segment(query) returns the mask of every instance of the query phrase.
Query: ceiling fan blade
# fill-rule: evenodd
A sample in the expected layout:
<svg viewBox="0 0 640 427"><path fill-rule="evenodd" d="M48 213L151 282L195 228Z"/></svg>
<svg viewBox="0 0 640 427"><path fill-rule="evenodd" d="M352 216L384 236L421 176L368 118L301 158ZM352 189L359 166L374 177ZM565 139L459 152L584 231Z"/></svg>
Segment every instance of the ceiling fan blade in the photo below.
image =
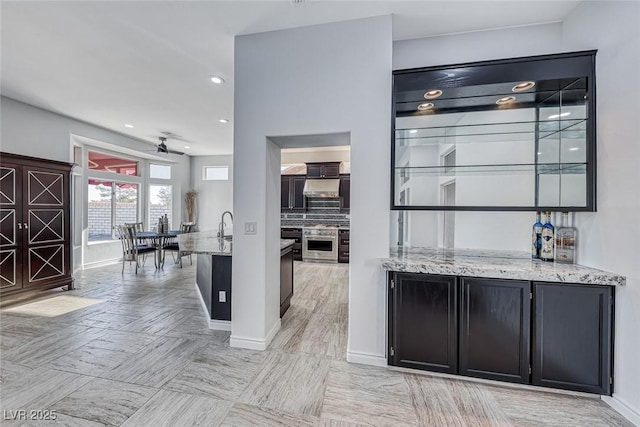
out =
<svg viewBox="0 0 640 427"><path fill-rule="evenodd" d="M172 154L180 155L184 155L184 152L175 151L173 150L169 149L165 152Z"/></svg>

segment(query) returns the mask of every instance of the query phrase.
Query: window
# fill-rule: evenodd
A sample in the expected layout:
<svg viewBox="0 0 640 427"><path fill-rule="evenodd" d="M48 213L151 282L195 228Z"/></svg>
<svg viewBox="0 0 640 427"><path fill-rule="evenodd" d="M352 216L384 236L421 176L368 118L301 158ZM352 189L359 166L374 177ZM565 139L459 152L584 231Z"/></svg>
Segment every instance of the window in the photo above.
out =
<svg viewBox="0 0 640 427"><path fill-rule="evenodd" d="M172 185L149 185L149 224L152 228L157 225L158 219L166 214L168 218L170 227L171 229L172 219Z"/></svg>
<svg viewBox="0 0 640 427"><path fill-rule="evenodd" d="M138 162L134 160L122 158L103 153L88 151L88 169L96 171L102 171L131 176L138 176Z"/></svg>
<svg viewBox="0 0 640 427"><path fill-rule="evenodd" d="M171 166L167 165L155 164L149 164L149 174L150 178L155 179L171 179Z"/></svg>
<svg viewBox="0 0 640 427"><path fill-rule="evenodd" d="M205 166L203 169L203 180L228 180L228 166Z"/></svg>
<svg viewBox="0 0 640 427"><path fill-rule="evenodd" d="M138 214L138 185L136 184L101 180L89 178L88 187L88 241L93 242L113 239L112 229L113 225L129 222L137 222Z"/></svg>

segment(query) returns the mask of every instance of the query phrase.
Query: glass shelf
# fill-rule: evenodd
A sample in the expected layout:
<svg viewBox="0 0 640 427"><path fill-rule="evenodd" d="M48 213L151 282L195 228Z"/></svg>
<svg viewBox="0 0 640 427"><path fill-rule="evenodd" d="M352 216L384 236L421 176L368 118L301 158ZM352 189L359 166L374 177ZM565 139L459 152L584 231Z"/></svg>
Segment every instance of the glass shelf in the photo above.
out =
<svg viewBox="0 0 640 427"><path fill-rule="evenodd" d="M489 175L533 175L553 174L557 175L562 174L586 174L586 163L547 163L543 164L517 164L507 165L503 164L485 165L430 166L410 167L395 167L395 174L400 177L425 176L453 177L460 176Z"/></svg>

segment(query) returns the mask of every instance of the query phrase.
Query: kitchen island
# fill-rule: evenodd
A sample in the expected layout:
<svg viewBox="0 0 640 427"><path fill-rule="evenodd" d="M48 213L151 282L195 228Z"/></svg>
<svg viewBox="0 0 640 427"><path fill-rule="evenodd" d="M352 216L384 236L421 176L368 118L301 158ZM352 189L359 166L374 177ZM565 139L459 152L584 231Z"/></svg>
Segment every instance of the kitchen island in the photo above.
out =
<svg viewBox="0 0 640 427"><path fill-rule="evenodd" d="M615 298L615 287L625 286L626 278L620 275L584 266L531 260L529 253L500 251L394 247L381 264L388 272L388 365L399 366L504 381L607 395L611 395L615 384L612 359Z"/></svg>
<svg viewBox="0 0 640 427"><path fill-rule="evenodd" d="M231 237L219 238L216 231L200 231L202 232L187 233L178 236L178 243L181 251L197 254L196 290L198 291L203 306L209 320L209 327L213 329L231 330L232 266L232 259L233 245ZM282 316L289 306L293 291L293 245L295 241L291 239L281 239L281 289L280 312Z"/></svg>

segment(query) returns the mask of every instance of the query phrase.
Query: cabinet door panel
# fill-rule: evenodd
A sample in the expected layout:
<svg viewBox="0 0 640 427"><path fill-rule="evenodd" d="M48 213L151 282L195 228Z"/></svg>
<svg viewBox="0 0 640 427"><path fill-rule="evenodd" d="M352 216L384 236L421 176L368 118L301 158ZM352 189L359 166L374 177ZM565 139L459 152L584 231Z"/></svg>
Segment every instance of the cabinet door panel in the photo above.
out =
<svg viewBox="0 0 640 427"><path fill-rule="evenodd" d="M461 308L460 319L460 373L469 376L523 383L529 383L530 302L530 282L521 281L469 278L462 278L461 283L460 303Z"/></svg>
<svg viewBox="0 0 640 427"><path fill-rule="evenodd" d="M292 207L293 210L304 210L306 207L305 201L305 197L303 193L306 178L302 176L303 177L295 177L291 179L291 185L290 189L291 193Z"/></svg>
<svg viewBox="0 0 640 427"><path fill-rule="evenodd" d="M390 340L395 353L389 357L389 364L435 371L453 373L457 372L457 327L456 278L452 277L402 273L397 273L394 278L395 284L390 300Z"/></svg>
<svg viewBox="0 0 640 427"><path fill-rule="evenodd" d="M291 208L290 197L290 187L291 181L289 176L281 176L281 210L288 210Z"/></svg>
<svg viewBox="0 0 640 427"><path fill-rule="evenodd" d="M323 173L323 165L321 164L307 164L307 177L310 178L321 178Z"/></svg>
<svg viewBox="0 0 640 427"><path fill-rule="evenodd" d="M340 167L339 163L329 163L324 165L323 176L325 178L339 178L340 168Z"/></svg>
<svg viewBox="0 0 640 427"><path fill-rule="evenodd" d="M340 177L340 189L341 205L341 209L346 210L350 210L350 175L344 175Z"/></svg>
<svg viewBox="0 0 640 427"><path fill-rule="evenodd" d="M535 283L534 313L535 317L533 336L533 384L537 385L610 395L611 356L612 340L611 325L613 289L609 287L600 286L549 284Z"/></svg>
<svg viewBox="0 0 640 427"><path fill-rule="evenodd" d="M11 291L22 288L22 244L24 231L22 216L22 169L18 166L5 164L0 170L0 287L0 292Z"/></svg>

